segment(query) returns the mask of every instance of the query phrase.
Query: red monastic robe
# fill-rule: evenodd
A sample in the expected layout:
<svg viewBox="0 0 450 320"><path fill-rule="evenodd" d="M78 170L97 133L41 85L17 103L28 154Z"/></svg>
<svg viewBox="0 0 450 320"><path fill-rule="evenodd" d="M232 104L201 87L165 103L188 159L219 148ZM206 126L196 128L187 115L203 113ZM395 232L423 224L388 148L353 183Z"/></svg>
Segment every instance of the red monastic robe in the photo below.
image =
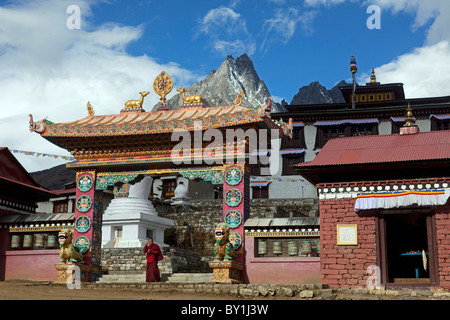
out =
<svg viewBox="0 0 450 320"><path fill-rule="evenodd" d="M163 259L163 255L158 245L154 243L152 245L148 246L148 244L145 245L143 251L145 253L147 253L146 279L146 282L159 282L160 280L160 274L157 262L162 260Z"/></svg>

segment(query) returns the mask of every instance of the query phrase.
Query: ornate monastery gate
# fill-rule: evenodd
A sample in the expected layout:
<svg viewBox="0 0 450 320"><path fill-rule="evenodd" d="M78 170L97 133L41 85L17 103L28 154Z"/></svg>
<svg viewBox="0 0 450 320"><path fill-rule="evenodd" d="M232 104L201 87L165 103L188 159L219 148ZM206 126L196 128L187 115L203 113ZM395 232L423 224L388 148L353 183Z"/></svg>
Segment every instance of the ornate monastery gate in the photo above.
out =
<svg viewBox="0 0 450 320"><path fill-rule="evenodd" d="M78 160L66 165L76 171L76 202L73 243L82 248L84 264L81 269L83 281L96 281L101 275L101 238L103 206L103 191L118 185L138 183L144 176L160 177L177 173L189 179L201 178L214 184L223 184L223 220L230 225L230 239L236 251L238 262L243 263L244 230L243 225L249 214L249 203L250 155L258 146L252 146L249 136L237 137L237 141L216 141L220 136L225 137L230 133L242 129L244 133L255 132L260 137L259 132L270 132L280 136L292 136L292 123L274 122L270 117L271 99L267 106L259 106L253 109L241 107L243 91L238 96L233 106L205 107L200 96L183 96L184 103L179 110L169 110L165 102L165 96L173 87L172 79L163 71L155 80L153 87L156 93L161 96L161 102L156 112L146 112L142 107L143 99L149 92L141 92L141 99L127 101L119 114L95 116L93 107L87 102L88 116L80 120L64 123L55 123L45 120L34 122L30 119L30 130L36 132L49 141L69 151ZM206 131L212 129L216 140L210 144L211 136L206 144L203 138ZM174 134L183 137L181 145L174 139Z"/></svg>

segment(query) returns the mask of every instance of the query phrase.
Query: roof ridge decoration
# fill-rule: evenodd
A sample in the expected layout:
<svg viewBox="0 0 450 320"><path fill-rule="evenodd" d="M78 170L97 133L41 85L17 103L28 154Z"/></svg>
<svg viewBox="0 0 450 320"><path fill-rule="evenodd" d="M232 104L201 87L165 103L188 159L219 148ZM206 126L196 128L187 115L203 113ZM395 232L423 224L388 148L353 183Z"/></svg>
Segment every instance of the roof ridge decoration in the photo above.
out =
<svg viewBox="0 0 450 320"><path fill-rule="evenodd" d="M410 127L415 125L415 119L412 113L412 111L410 103L408 103L407 112L406 111L405 122L404 127Z"/></svg>
<svg viewBox="0 0 450 320"><path fill-rule="evenodd" d="M87 102L87 107L88 115L91 117L95 115L95 113L94 109L90 103L90 101Z"/></svg>
<svg viewBox="0 0 450 320"><path fill-rule="evenodd" d="M242 102L244 95L244 91L241 89L240 93L237 96L235 100L235 104L236 106L240 106Z"/></svg>
<svg viewBox="0 0 450 320"><path fill-rule="evenodd" d="M36 122L33 121L33 117L32 114L29 114L30 119L29 120L29 128L30 132L35 132L41 134L45 133L47 129L47 125L50 125L54 123L48 120L47 121L47 117L43 119Z"/></svg>
<svg viewBox="0 0 450 320"><path fill-rule="evenodd" d="M160 97L160 104L157 109L157 111L161 111L170 110L165 102L166 100L166 95L170 93L172 91L173 87L173 81L171 77L164 71L162 71L155 79L153 83L153 88L156 94L157 93Z"/></svg>
<svg viewBox="0 0 450 320"><path fill-rule="evenodd" d="M144 112L146 111L142 108L143 102L144 97L148 95L149 93L149 91L145 91L143 92L139 92L139 93L141 96L139 100L129 100L126 102L125 103L125 108L121 110L121 113L126 112Z"/></svg>
<svg viewBox="0 0 450 320"><path fill-rule="evenodd" d="M408 103L407 112L405 118L405 123L400 129L400 134L415 134L419 133L419 129L417 125L415 123L415 119L412 113L412 109L411 108L410 103Z"/></svg>
<svg viewBox="0 0 450 320"><path fill-rule="evenodd" d="M198 95L194 95L186 96L185 94L186 90L183 86L183 88L176 89L177 91L181 93L183 101L183 106L182 104L181 108L192 107L205 107L202 102L203 98L202 96Z"/></svg>
<svg viewBox="0 0 450 320"><path fill-rule="evenodd" d="M269 97L267 105L262 105L262 104L256 107L255 110L257 112L258 116L262 118L265 117L271 118L271 111L272 101L272 97ZM239 98L239 95L238 98L237 97L236 102ZM239 104L235 104L239 106L241 105ZM242 90L241 93L243 94Z"/></svg>
<svg viewBox="0 0 450 320"><path fill-rule="evenodd" d="M368 83L365 84L367 85L380 85L380 82L377 81L374 68L373 66L372 69L370 78L370 82Z"/></svg>

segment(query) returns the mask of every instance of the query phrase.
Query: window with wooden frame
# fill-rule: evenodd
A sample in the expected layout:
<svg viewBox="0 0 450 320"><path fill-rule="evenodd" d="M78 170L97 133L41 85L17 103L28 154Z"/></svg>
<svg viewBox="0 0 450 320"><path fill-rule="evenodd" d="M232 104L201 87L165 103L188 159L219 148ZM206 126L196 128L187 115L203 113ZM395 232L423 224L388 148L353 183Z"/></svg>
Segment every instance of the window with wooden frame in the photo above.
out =
<svg viewBox="0 0 450 320"><path fill-rule="evenodd" d="M294 154L282 155L283 161L282 175L297 175L300 173L295 169L294 165L299 163L304 162L304 153L300 153L302 154Z"/></svg>
<svg viewBox="0 0 450 320"><path fill-rule="evenodd" d="M68 202L67 200L64 200L60 201L55 201L53 204L53 213L67 213L68 211Z"/></svg>
<svg viewBox="0 0 450 320"><path fill-rule="evenodd" d="M252 198L255 199L265 199L269 198L269 185L265 186L256 186L252 187Z"/></svg>
<svg viewBox="0 0 450 320"><path fill-rule="evenodd" d="M318 126L317 129L315 148L321 148L325 145L328 140L335 138L357 136L378 135L378 124L370 123L362 124L350 124L330 126Z"/></svg>
<svg viewBox="0 0 450 320"><path fill-rule="evenodd" d="M163 198L170 198L174 196L174 192L177 185L176 183L176 179L166 179L162 180L162 192Z"/></svg>
<svg viewBox="0 0 450 320"><path fill-rule="evenodd" d="M450 130L450 119L438 119L434 117L432 117L431 120L431 131Z"/></svg>
<svg viewBox="0 0 450 320"><path fill-rule="evenodd" d="M288 147L305 148L305 146L304 127L294 127L293 130L293 134L292 139L288 137L284 137L282 140L281 148L283 149L283 147Z"/></svg>

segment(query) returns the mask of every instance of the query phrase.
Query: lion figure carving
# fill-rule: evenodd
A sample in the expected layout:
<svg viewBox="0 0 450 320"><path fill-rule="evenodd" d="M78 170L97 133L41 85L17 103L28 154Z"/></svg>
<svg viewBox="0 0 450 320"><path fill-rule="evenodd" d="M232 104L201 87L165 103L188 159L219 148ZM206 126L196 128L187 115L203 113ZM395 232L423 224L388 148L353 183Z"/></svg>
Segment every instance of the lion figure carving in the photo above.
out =
<svg viewBox="0 0 450 320"><path fill-rule="evenodd" d="M72 232L68 229L64 229L59 232L58 236L58 240L60 247L60 262L69 263L69 264L78 263L84 263L82 255L77 247L72 244L72 236L73 238Z"/></svg>
<svg viewBox="0 0 450 320"><path fill-rule="evenodd" d="M217 225L215 229L215 239L216 241L214 245L214 261L233 260L235 259L235 254L234 249L232 244L229 240L229 227L226 223L222 222Z"/></svg>

